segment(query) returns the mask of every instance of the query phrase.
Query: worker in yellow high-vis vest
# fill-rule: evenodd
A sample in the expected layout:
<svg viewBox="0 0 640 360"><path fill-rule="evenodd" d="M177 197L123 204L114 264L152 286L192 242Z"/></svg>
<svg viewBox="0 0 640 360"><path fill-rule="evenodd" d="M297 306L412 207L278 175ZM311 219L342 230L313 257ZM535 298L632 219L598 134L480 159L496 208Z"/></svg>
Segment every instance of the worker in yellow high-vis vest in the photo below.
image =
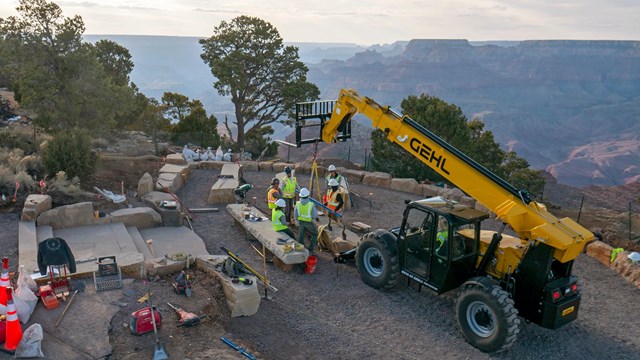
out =
<svg viewBox="0 0 640 360"><path fill-rule="evenodd" d="M310 193L307 188L302 188L299 193L300 199L295 206L294 217L296 224L299 228L299 233L298 242L304 245L305 243L305 233L309 232L311 237L309 246L307 248L311 254L313 254L317 241L318 232L314 223L313 222L314 218L318 222L318 214L314 203L309 200Z"/></svg>
<svg viewBox="0 0 640 360"><path fill-rule="evenodd" d="M293 209L295 201L296 195L299 192L300 188L295 177L292 176L292 168L288 166L284 168L285 176L281 182L282 197L286 202L286 207L285 212L286 220L292 225L294 221L293 216Z"/></svg>
<svg viewBox="0 0 640 360"><path fill-rule="evenodd" d="M271 219L272 223L272 228L277 232L286 234L290 237L295 240L295 237L291 231L288 227L288 224L285 219L284 210L286 206L286 202L282 199L278 199L275 203L276 207L272 211L272 215Z"/></svg>

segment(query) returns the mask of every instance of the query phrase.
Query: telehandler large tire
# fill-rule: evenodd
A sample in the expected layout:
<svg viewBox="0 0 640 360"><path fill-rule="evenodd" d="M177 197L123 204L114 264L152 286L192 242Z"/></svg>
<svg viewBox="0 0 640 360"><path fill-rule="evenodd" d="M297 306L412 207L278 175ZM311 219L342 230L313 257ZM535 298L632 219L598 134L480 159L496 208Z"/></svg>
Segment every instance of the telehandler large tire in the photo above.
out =
<svg viewBox="0 0 640 360"><path fill-rule="evenodd" d="M393 288L398 280L400 273L395 235L385 230L379 229L372 232L365 234L360 241L356 253L356 265L362 280L371 287L382 290L389 290Z"/></svg>
<svg viewBox="0 0 640 360"><path fill-rule="evenodd" d="M507 350L515 341L519 332L520 320L513 301L507 292L497 285L485 287L480 285L467 283L463 286L456 303L456 318L461 331L470 344L484 352L495 353Z"/></svg>

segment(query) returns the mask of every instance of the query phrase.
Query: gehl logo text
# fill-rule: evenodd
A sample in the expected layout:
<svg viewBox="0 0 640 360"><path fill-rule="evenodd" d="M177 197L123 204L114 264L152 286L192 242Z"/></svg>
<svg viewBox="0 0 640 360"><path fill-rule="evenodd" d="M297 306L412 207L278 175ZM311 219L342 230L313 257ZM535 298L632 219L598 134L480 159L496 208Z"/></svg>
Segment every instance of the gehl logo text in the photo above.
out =
<svg viewBox="0 0 640 360"><path fill-rule="evenodd" d="M443 173L449 175L450 173L445 167L446 161L447 159L441 155L439 155L432 149L427 145L423 143L417 138L412 138L409 144L412 151L415 152L417 156L423 158L429 163L435 164L435 167L441 169Z"/></svg>

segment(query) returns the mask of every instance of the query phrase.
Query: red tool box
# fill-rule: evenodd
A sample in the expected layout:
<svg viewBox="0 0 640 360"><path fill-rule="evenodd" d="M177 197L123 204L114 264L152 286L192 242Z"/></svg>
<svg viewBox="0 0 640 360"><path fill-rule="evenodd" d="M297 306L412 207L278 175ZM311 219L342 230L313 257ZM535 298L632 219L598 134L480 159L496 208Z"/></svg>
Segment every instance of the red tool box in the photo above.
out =
<svg viewBox="0 0 640 360"><path fill-rule="evenodd" d="M141 335L150 332L154 331L150 307L146 307L132 313L130 319L130 327L132 334ZM162 321L161 319L161 315L157 308L154 305L154 316L156 324L156 327L160 327Z"/></svg>

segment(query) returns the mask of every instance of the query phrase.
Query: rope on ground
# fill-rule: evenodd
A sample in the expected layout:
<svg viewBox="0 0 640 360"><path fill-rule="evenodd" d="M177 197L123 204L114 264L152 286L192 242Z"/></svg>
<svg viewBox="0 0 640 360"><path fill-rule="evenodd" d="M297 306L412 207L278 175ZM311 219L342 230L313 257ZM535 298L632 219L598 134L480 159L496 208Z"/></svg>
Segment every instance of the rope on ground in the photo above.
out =
<svg viewBox="0 0 640 360"><path fill-rule="evenodd" d="M416 357L400 351L391 348L387 345L381 343L369 338L355 333L349 329L346 329L339 326L328 321L323 320L309 313L293 307L289 305L275 299L272 299L271 302L276 303L284 307L289 310L291 310L307 317L335 328L339 330L347 333L351 335L356 338L375 344L380 347L386 350L397 354L410 359L419 360Z"/></svg>

